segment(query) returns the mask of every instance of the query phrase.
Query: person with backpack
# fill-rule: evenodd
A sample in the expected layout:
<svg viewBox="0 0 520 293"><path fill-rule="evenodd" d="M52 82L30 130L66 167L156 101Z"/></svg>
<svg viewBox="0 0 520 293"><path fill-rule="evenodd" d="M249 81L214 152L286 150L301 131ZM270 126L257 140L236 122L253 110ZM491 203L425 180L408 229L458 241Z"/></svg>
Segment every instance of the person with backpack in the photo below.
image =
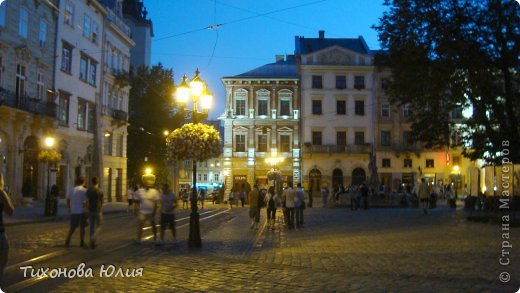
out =
<svg viewBox="0 0 520 293"><path fill-rule="evenodd" d="M268 225L269 229L274 230L275 226L276 214L276 202L278 198L276 194L273 186L269 187L269 188L265 198L266 207L267 213L267 217Z"/></svg>

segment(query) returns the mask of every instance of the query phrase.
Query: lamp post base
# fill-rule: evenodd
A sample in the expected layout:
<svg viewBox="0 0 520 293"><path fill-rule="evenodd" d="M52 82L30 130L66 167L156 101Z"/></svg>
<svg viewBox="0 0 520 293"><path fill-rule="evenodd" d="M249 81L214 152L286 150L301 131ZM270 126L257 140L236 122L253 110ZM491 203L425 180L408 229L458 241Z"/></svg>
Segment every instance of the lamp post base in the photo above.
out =
<svg viewBox="0 0 520 293"><path fill-rule="evenodd" d="M193 210L190 214L190 221L188 245L189 248L201 248L200 225L198 212L194 211Z"/></svg>

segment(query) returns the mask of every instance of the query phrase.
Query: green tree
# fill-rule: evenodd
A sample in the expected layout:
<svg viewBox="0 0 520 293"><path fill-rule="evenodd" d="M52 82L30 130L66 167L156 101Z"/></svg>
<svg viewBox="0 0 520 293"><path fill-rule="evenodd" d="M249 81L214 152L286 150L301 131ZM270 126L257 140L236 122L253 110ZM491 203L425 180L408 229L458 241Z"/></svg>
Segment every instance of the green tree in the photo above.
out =
<svg viewBox="0 0 520 293"><path fill-rule="evenodd" d="M489 162L500 162L499 152L503 150L503 141L509 141L510 150L520 147L520 98L519 91L520 5L514 1L488 0L477 1L461 0L396 0L384 2L389 7L375 27L383 50L376 57L376 64L382 68L389 69L392 77L387 84L387 92L394 103L400 105L409 104L412 109L412 136L429 147L450 147L450 138L455 127L460 129L463 135L462 144L465 155L472 159L484 158ZM452 110L458 111L462 108L471 110L469 116L456 125L449 115ZM515 162L520 162L520 152L510 151L508 157Z"/></svg>
<svg viewBox="0 0 520 293"><path fill-rule="evenodd" d="M140 179L146 165L152 167L157 178L157 182L167 182L168 172L166 158L166 148L164 130L168 130L179 127L183 117L180 115L175 115L177 107L172 96L174 91L173 71L170 69L165 69L160 63L152 67L142 67L138 69L131 82L131 88L129 98L129 118L127 155L128 157L128 181L134 183L140 183ZM147 162L144 161L146 156Z"/></svg>

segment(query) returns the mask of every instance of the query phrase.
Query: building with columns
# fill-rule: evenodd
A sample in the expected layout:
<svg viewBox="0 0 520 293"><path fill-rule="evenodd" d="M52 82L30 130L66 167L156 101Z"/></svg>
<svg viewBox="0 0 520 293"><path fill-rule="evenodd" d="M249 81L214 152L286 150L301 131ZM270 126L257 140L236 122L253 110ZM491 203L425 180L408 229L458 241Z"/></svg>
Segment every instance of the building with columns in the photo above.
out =
<svg viewBox="0 0 520 293"><path fill-rule="evenodd" d="M301 77L302 125L302 169L303 185L307 189L317 193L325 186L330 190L339 186L347 186L351 184L358 184L368 179L370 172L369 166L376 125L375 114L375 106L377 102L375 97L374 68L372 53L361 36L356 38L326 39L324 31L320 31L318 38L295 37L295 50L298 62L298 71Z"/></svg>
<svg viewBox="0 0 520 293"><path fill-rule="evenodd" d="M238 75L225 77L221 79L226 91L226 112L219 119L223 120L225 129L222 162L224 180L227 195L232 187L249 189L253 184L258 183L260 187L268 186L267 173L273 167L264 160L274 154L285 157L285 162L277 167L281 173L283 182L300 182L301 154L300 131L300 89L295 57L291 55L286 56L278 55L274 63L267 64L247 72Z"/></svg>

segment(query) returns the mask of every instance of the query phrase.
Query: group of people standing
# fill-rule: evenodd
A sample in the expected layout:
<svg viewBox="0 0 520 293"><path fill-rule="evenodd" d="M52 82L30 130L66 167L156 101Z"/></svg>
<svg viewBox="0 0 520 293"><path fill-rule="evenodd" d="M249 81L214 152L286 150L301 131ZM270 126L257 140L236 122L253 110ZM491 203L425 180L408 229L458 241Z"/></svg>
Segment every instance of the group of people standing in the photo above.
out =
<svg viewBox="0 0 520 293"><path fill-rule="evenodd" d="M293 189L292 183L288 183L287 188L279 195L271 185L265 194L259 191L257 183L249 193L249 214L251 221L250 229L258 229L260 217L260 211L262 207L266 207L266 212L268 229L274 230L276 221L276 212L278 208L281 208L284 215L284 223L290 231L295 228L303 228L303 210L306 208L304 192L300 184L297 185L297 189Z"/></svg>

